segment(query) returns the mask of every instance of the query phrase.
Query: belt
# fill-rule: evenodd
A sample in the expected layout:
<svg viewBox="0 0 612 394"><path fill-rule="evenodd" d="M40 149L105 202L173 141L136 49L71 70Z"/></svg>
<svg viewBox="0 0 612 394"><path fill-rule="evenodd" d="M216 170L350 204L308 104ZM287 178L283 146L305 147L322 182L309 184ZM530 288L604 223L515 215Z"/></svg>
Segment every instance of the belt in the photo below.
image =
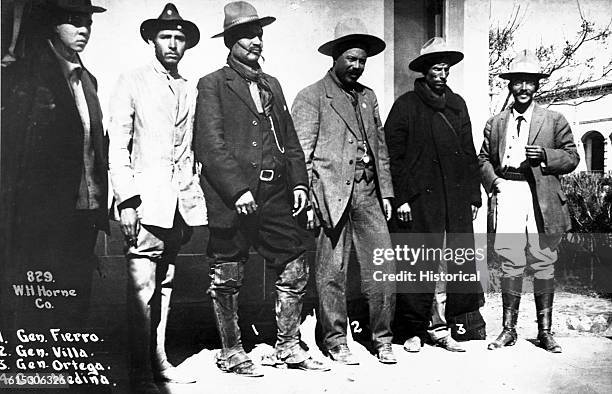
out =
<svg viewBox="0 0 612 394"><path fill-rule="evenodd" d="M510 168L506 168L508 169L504 170L501 177L504 179L516 181L527 181L527 178L524 172L523 172L518 169Z"/></svg>
<svg viewBox="0 0 612 394"><path fill-rule="evenodd" d="M259 180L266 182L272 182L275 180L275 176L276 174L275 170L262 170L260 171Z"/></svg>

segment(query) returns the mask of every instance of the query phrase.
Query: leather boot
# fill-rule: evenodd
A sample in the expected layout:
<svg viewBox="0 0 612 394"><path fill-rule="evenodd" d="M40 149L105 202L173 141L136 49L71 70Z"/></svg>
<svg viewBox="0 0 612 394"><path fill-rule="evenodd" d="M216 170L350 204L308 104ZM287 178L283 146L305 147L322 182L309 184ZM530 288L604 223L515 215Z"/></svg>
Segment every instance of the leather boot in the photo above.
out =
<svg viewBox="0 0 612 394"><path fill-rule="evenodd" d="M241 338L241 333L238 323L238 303L239 293L243 278L243 262L225 262L212 265L210 271L211 284L208 291L212 298L213 308L215 319L222 345L222 349L216 357L216 363L218 368L225 372L230 372L242 376L257 377L264 376L252 362L242 347Z"/></svg>
<svg viewBox="0 0 612 394"><path fill-rule="evenodd" d="M522 288L522 284L523 278L522 277L503 277L501 282L502 288L503 314L503 327L502 331L496 339L488 345L488 350L494 350L506 346L511 346L515 344L518 336L516 330L516 325L518 317L518 311L520 303Z"/></svg>
<svg viewBox="0 0 612 394"><path fill-rule="evenodd" d="M541 347L546 350L553 353L562 353L562 347L556 343L551 332L552 320L552 314L554 294L554 279L548 279L544 280L538 279L534 279L534 296L536 308L538 327L538 339Z"/></svg>
<svg viewBox="0 0 612 394"><path fill-rule="evenodd" d="M128 331L130 363L129 373L131 392L135 393L150 392L155 392L156 387L154 383L152 368L152 355L151 350L154 344L152 337L152 312L150 302L154 296L155 286L154 281L148 279L151 271L155 269L155 263L147 258L134 258L128 260L128 298L127 302L128 318Z"/></svg>

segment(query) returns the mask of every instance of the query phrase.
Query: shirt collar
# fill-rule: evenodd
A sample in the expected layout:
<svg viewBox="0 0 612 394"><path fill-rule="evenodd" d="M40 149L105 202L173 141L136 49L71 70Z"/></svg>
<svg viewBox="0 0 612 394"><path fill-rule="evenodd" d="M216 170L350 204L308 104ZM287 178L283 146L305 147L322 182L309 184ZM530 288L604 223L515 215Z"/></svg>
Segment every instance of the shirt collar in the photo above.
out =
<svg viewBox="0 0 612 394"><path fill-rule="evenodd" d="M533 112L534 108L534 103L533 100L529 107L525 110L525 112L521 114L517 112L513 107L512 112L512 114L515 121L519 116L522 116L525 120L525 121L529 123L532 117Z"/></svg>
<svg viewBox="0 0 612 394"><path fill-rule="evenodd" d="M70 79L70 75L77 69L82 69L83 67L80 61L80 59L77 54L77 59L78 63L72 62L66 59L59 53L50 40L47 40L50 47L57 58L64 77L68 80Z"/></svg>
<svg viewBox="0 0 612 394"><path fill-rule="evenodd" d="M177 79L172 75L170 73L159 61L156 57L152 62L152 66L155 71L160 74L167 78ZM181 75L177 73L178 79L182 79L182 80L186 81L186 79L181 76Z"/></svg>

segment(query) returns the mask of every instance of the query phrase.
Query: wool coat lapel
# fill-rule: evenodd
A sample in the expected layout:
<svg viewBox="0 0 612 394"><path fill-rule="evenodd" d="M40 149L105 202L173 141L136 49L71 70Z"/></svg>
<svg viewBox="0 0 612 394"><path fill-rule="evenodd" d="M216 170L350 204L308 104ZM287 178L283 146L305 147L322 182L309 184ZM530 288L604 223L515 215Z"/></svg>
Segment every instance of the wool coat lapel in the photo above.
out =
<svg viewBox="0 0 612 394"><path fill-rule="evenodd" d="M334 110L343 120L352 134L356 137L360 138L359 128L355 114L355 112L346 95L336 83L329 76L325 76L325 88L327 97L330 99L330 105Z"/></svg>

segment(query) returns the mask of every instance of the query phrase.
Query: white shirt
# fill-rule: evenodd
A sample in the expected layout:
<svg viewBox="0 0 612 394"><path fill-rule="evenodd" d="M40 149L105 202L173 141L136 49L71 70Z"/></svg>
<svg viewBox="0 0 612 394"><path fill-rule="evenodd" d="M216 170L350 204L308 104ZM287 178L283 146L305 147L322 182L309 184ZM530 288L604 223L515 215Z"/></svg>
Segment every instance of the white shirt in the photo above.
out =
<svg viewBox="0 0 612 394"><path fill-rule="evenodd" d="M525 147L528 143L529 131L533 112L534 104L532 103L523 114L518 113L514 108L511 112L512 117L507 123L505 151L502 160L502 168L510 167L519 168L522 162L526 160L525 151ZM522 117L520 129L520 134L518 134L517 129L519 117Z"/></svg>

